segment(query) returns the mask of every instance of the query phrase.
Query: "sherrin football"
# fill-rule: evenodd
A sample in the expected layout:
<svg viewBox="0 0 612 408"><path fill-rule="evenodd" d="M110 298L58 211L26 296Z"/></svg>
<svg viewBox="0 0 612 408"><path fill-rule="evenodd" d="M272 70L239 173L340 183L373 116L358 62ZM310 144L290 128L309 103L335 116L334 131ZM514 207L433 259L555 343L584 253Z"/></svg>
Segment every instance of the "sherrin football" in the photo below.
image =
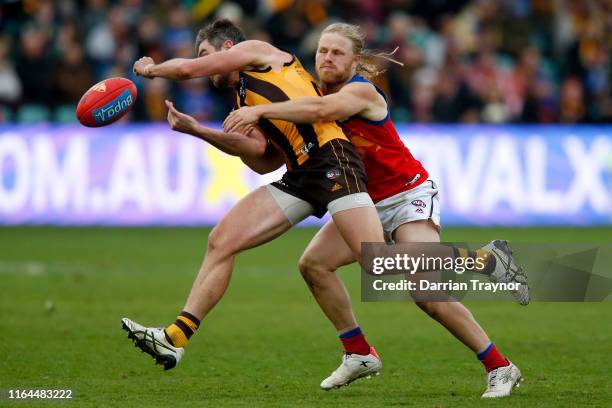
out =
<svg viewBox="0 0 612 408"><path fill-rule="evenodd" d="M118 120L124 116L129 112L136 100L137 95L137 91L133 82L125 78L117 77L104 80L91 87L82 97L77 105L76 116L80 123L88 127L101 127L112 123Z"/></svg>

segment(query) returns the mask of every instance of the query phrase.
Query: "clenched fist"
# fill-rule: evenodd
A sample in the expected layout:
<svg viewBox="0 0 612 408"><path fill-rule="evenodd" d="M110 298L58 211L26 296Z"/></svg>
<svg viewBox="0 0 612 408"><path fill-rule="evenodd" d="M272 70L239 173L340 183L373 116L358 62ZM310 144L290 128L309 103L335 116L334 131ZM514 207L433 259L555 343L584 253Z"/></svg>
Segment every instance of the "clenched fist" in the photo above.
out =
<svg viewBox="0 0 612 408"><path fill-rule="evenodd" d="M149 57L142 57L134 63L133 70L134 74L144 77L148 78L152 78L152 75L150 73L150 66L155 65L154 60Z"/></svg>

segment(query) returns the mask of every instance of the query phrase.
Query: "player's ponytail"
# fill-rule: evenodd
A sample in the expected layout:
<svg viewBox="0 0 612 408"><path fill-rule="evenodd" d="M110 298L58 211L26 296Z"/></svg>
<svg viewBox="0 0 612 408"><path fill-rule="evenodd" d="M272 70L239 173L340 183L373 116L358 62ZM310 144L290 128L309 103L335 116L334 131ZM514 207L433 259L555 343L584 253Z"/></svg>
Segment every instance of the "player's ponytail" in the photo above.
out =
<svg viewBox="0 0 612 408"><path fill-rule="evenodd" d="M368 78L372 78L384 72L386 70L380 70L374 62L374 59L381 58L393 63L403 66L403 63L393 58L393 56L399 47L396 47L393 51L389 53L365 48L365 35L362 31L359 26L345 23L335 23L330 25L323 30L322 34L331 33L335 33L343 36L350 40L353 46L353 54L361 56L361 61L357 68L357 73Z"/></svg>
<svg viewBox="0 0 612 408"><path fill-rule="evenodd" d="M400 48L396 46L396 48L392 52L388 53L385 52L367 49L363 49L361 53L361 62L357 68L357 72L367 77L374 77L384 72L386 70L380 70L373 61L373 60L377 58L381 58L404 67L403 63L393 58L393 56L397 51Z"/></svg>

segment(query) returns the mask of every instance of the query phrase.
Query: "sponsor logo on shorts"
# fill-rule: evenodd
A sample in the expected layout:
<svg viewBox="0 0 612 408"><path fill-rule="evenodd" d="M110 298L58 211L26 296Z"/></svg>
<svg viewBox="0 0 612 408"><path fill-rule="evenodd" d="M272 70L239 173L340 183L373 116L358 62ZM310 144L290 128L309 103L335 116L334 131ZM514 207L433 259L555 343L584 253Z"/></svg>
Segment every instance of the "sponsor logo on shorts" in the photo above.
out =
<svg viewBox="0 0 612 408"><path fill-rule="evenodd" d="M415 211L415 212L423 214L424 212L422 208L417 208Z"/></svg>
<svg viewBox="0 0 612 408"><path fill-rule="evenodd" d="M341 173L340 169L334 168L335 169L331 169L326 172L326 177L331 180L335 179L341 175Z"/></svg>
<svg viewBox="0 0 612 408"><path fill-rule="evenodd" d="M425 202L421 200L417 199L413 200L411 202L412 206L413 205L420 208L425 208L426 206Z"/></svg>
<svg viewBox="0 0 612 408"><path fill-rule="evenodd" d="M336 183L332 186L331 191L333 192L337 191L343 188L339 183Z"/></svg>

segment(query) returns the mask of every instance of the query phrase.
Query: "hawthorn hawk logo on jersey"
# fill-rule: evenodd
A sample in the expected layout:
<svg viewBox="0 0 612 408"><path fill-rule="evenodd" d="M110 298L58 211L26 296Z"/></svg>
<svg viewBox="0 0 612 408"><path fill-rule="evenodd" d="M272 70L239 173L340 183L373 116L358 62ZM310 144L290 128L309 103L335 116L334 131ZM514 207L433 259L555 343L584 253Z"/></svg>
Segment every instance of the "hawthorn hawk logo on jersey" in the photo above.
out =
<svg viewBox="0 0 612 408"><path fill-rule="evenodd" d="M308 142L308 143L304 145L300 148L300 152L303 154L308 154L311 149L315 146L313 142Z"/></svg>
<svg viewBox="0 0 612 408"><path fill-rule="evenodd" d="M246 97L246 79L245 77L241 77L240 80L239 91L239 95L242 100L244 100Z"/></svg>

